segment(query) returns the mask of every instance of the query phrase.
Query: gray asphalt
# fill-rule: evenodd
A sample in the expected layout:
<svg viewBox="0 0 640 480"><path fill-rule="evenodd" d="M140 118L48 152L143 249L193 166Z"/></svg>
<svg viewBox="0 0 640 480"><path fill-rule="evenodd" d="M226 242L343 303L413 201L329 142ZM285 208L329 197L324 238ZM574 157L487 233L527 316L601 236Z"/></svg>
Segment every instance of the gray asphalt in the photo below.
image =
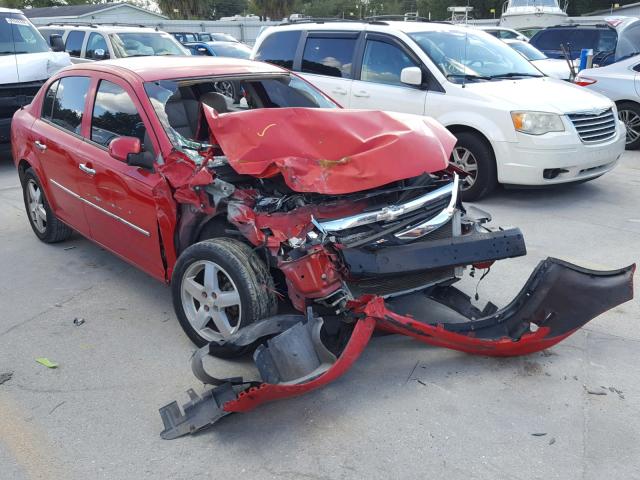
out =
<svg viewBox="0 0 640 480"><path fill-rule="evenodd" d="M346 479L431 478L464 479L640 479L640 304L637 298L597 318L585 328L549 351L523 358L490 359L429 347L403 337L376 337L356 365L344 377L325 388L298 398L269 404L250 413L229 416L207 432L173 441L161 441L158 408L173 400L186 401L185 389L202 390L190 372L189 357L194 349L174 319L168 288L79 236L55 246L39 243L28 225L16 172L7 158L0 163L0 372L13 372L13 378L0 386L0 479L187 479L210 478ZM495 224L521 226L528 244L528 257L499 262L478 289L482 300L504 305L517 292L539 260L551 255L592 267L617 268L640 260L640 153L626 154L616 170L591 183L541 191L502 191L477 205L492 212ZM223 376L251 372L250 363L213 360L209 364ZM60 364L57 369L48 369L34 361L44 356ZM85 324L74 327L73 318L85 318Z"/></svg>

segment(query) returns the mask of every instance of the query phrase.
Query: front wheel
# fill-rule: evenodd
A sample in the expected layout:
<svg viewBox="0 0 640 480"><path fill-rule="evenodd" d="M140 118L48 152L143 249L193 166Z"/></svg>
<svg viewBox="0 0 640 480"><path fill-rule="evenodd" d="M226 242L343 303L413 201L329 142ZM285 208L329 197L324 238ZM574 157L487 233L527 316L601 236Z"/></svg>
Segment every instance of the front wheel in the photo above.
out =
<svg viewBox="0 0 640 480"><path fill-rule="evenodd" d="M267 268L261 258L248 246L236 240L227 238L217 238L197 243L187 248L179 257L172 275L172 294L174 306L179 322L187 335L199 348L213 341L224 340L242 328L258 320L275 314L277 309L274 284ZM239 354L227 350L223 347L215 347L210 352L216 356L224 358Z"/></svg>
<svg viewBox="0 0 640 480"><path fill-rule="evenodd" d="M450 162L468 174L461 182L461 198L465 201L473 201L478 200L487 195L496 187L497 183L496 163L494 154L491 148L485 140L475 133L469 132L462 132L454 134L458 140L451 155Z"/></svg>
<svg viewBox="0 0 640 480"><path fill-rule="evenodd" d="M640 146L640 105L630 102L621 102L618 106L618 118L625 124L626 130L626 144L625 146L626 150L637 150Z"/></svg>

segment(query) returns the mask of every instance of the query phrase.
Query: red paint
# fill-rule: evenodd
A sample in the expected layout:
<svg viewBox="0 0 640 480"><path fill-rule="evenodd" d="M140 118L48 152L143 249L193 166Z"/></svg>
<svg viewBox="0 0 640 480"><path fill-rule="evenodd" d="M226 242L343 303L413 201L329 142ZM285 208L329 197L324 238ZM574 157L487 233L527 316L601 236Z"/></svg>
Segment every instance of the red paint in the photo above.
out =
<svg viewBox="0 0 640 480"><path fill-rule="evenodd" d="M127 162L129 154L136 154L141 152L141 144L139 139L134 137L119 137L112 140L109 144L108 150L111 157L122 162Z"/></svg>

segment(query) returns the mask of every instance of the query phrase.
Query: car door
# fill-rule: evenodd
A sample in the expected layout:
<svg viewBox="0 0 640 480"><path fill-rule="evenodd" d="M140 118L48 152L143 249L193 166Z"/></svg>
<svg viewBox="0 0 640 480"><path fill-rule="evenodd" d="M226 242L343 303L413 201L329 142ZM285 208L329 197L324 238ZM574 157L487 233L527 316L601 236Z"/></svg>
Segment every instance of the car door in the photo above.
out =
<svg viewBox="0 0 640 480"><path fill-rule="evenodd" d="M82 57L82 55L85 37L85 32L81 30L72 30L68 32L65 41L65 51L69 54L71 62L75 64L78 63L85 63L92 60L88 60Z"/></svg>
<svg viewBox="0 0 640 480"><path fill-rule="evenodd" d="M80 154L84 167L84 176L80 184L81 195L86 198L85 211L93 240L155 277L163 280L165 274L160 247L156 209L153 190L162 180L160 175L148 169L132 166L111 156L107 147L113 139L123 136L138 137L143 146L144 154L154 158L158 148L147 118L136 96L128 84L117 77L104 74L94 82L92 89L94 96L85 131L86 138Z"/></svg>
<svg viewBox="0 0 640 480"><path fill-rule="evenodd" d="M359 32L317 32L313 31L306 34L300 65L294 65L294 70L299 70L304 78L329 95L345 108L350 108L349 101L354 68L354 57L359 36Z"/></svg>
<svg viewBox="0 0 640 480"><path fill-rule="evenodd" d="M427 91L424 86L416 86L404 84L400 81L400 75L403 68L408 67L418 67L423 70L418 59L399 41L389 36L371 33L367 32L362 57L361 66L358 77L352 83L349 107L356 109L373 109L394 111L406 113L423 114L425 110L426 95Z"/></svg>
<svg viewBox="0 0 640 480"><path fill-rule="evenodd" d="M45 175L44 181L49 182L50 202L56 216L73 228L86 236L90 236L87 220L85 216L83 200L79 193L79 183L81 176L79 152L82 146L81 127L91 78L84 76L66 76L50 85L45 95L40 117L32 124L32 134L35 148Z"/></svg>

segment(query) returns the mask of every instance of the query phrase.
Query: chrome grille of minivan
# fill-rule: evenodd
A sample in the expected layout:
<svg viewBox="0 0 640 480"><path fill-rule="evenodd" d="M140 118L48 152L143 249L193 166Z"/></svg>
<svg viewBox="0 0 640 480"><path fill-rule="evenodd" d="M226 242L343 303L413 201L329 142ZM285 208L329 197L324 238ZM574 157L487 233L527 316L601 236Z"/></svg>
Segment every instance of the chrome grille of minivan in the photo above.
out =
<svg viewBox="0 0 640 480"><path fill-rule="evenodd" d="M617 120L611 108L598 113L579 113L567 114L575 127L582 141L586 143L595 143L605 141L615 136Z"/></svg>

